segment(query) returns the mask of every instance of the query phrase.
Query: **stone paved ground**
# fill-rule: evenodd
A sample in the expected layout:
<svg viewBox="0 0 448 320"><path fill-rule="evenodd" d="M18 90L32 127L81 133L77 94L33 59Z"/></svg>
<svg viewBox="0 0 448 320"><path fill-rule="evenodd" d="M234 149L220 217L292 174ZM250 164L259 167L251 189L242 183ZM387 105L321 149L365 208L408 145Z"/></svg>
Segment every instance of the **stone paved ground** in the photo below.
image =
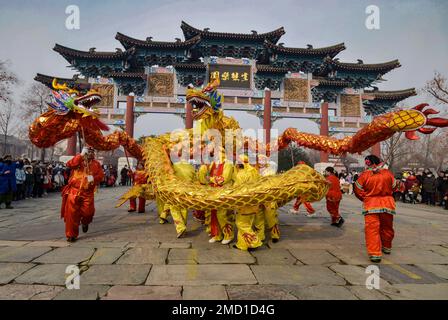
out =
<svg viewBox="0 0 448 320"><path fill-rule="evenodd" d="M365 252L363 236L363 220L360 214L360 203L352 196L345 196L341 208L347 222L342 229L331 227L322 202L314 204L320 216L312 219L289 214L290 205L283 207L280 215L282 240L277 244L268 243L256 252L243 252L221 244L209 244L202 226L190 219L186 238L176 239L173 224L158 225L153 203L147 206L147 214L128 214L125 208L114 209L115 200L126 188L101 189L96 199L96 217L87 234L83 234L77 243L69 245L65 240L63 223L59 218L60 197L55 193L43 199L25 201L17 204L14 210L0 210L0 299L390 299L448 299L448 212L441 209L417 205L399 204L395 222L396 234L393 253L379 265L381 278L379 291L366 289L366 267L370 264ZM66 267L75 264L81 269L81 290L69 290L65 288Z"/></svg>

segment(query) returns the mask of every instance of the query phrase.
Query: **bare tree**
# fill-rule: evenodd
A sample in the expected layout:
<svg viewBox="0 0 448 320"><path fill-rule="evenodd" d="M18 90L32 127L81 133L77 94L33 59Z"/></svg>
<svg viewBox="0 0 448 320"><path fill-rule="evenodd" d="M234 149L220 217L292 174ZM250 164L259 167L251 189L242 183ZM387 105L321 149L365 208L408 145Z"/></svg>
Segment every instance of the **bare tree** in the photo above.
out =
<svg viewBox="0 0 448 320"><path fill-rule="evenodd" d="M388 165L391 171L395 171L399 169L398 166L400 160L404 160L412 151L407 140L401 132L394 135L390 138L382 143L382 158Z"/></svg>
<svg viewBox="0 0 448 320"><path fill-rule="evenodd" d="M41 114L45 112L48 109L47 102L50 102L50 96L51 92L49 88L44 85L40 83L33 83L25 92L22 98L21 105L22 115L22 119L26 123L30 123ZM41 153L40 157L43 162L45 159L45 149L41 149Z"/></svg>
<svg viewBox="0 0 448 320"><path fill-rule="evenodd" d="M434 75L433 79L427 82L425 88L424 86L424 91L426 92L432 97L440 104L444 104L448 105L448 85L447 78L440 73L436 71Z"/></svg>
<svg viewBox="0 0 448 320"><path fill-rule="evenodd" d="M2 136L3 152L3 153L7 153L8 152L7 148L8 144L8 135L11 135L12 128L14 117L15 104L11 101L5 102L7 103L2 104L0 111L0 132Z"/></svg>
<svg viewBox="0 0 448 320"><path fill-rule="evenodd" d="M12 93L12 87L17 84L19 83L18 77L11 71L9 69L9 62L0 60L0 101L6 102L10 101Z"/></svg>

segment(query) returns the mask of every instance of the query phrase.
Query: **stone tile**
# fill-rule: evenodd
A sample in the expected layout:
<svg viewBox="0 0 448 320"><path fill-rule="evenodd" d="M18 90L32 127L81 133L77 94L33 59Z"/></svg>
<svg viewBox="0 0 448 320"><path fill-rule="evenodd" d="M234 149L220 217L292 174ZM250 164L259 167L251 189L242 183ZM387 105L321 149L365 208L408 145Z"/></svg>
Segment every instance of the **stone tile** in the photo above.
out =
<svg viewBox="0 0 448 320"><path fill-rule="evenodd" d="M448 267L447 265L427 264L418 264L416 266L439 277L443 279L444 279L448 280Z"/></svg>
<svg viewBox="0 0 448 320"><path fill-rule="evenodd" d="M256 259L258 265L292 265L296 263L297 259L291 255L289 251L285 249L279 249L257 250L251 253Z"/></svg>
<svg viewBox="0 0 448 320"><path fill-rule="evenodd" d="M9 284L4 286L0 286L0 300L50 300L55 297L55 296L64 289L62 287L42 285L29 285L13 284Z"/></svg>
<svg viewBox="0 0 448 320"><path fill-rule="evenodd" d="M159 247L160 248L177 248L186 249L191 248L191 242L162 242Z"/></svg>
<svg viewBox="0 0 448 320"><path fill-rule="evenodd" d="M409 300L407 299L416 300L446 300L448 296L448 283L442 284L398 284L392 285L384 290L382 291L393 300Z"/></svg>
<svg viewBox="0 0 448 320"><path fill-rule="evenodd" d="M366 252L365 248L359 247L348 247L343 249L341 248L327 250L334 256L335 256L344 263L350 265L363 265L371 263Z"/></svg>
<svg viewBox="0 0 448 320"><path fill-rule="evenodd" d="M53 249L49 247L5 247L0 250L0 262L29 262L38 257Z"/></svg>
<svg viewBox="0 0 448 320"><path fill-rule="evenodd" d="M129 242L119 241L77 241L70 246L74 247L93 248L125 248L128 246Z"/></svg>
<svg viewBox="0 0 448 320"><path fill-rule="evenodd" d="M6 284L8 283L28 270L35 266L34 264L26 263L0 263L0 284Z"/></svg>
<svg viewBox="0 0 448 320"><path fill-rule="evenodd" d="M300 249L290 249L291 254L301 262L307 265L319 265L332 264L340 262L335 256L331 255L328 251L324 250Z"/></svg>
<svg viewBox="0 0 448 320"><path fill-rule="evenodd" d="M247 265L235 264L216 264L212 265L154 265L146 283L148 285L195 285L202 286L206 285L233 284L255 284L256 280L250 269Z"/></svg>
<svg viewBox="0 0 448 320"><path fill-rule="evenodd" d="M65 289L55 296L54 300L97 300L101 298L106 294L110 287L105 285L87 285L81 284L80 289L76 290L71 290Z"/></svg>
<svg viewBox="0 0 448 320"><path fill-rule="evenodd" d="M132 248L127 250L123 256L117 261L117 264L165 264L166 259L168 254L168 249L148 248Z"/></svg>
<svg viewBox="0 0 448 320"><path fill-rule="evenodd" d="M435 283L448 282L444 279L439 277L432 273L426 271L418 267L413 265L382 264L379 265L381 277L387 281L392 284L408 283L409 284L413 283L420 284L428 284Z"/></svg>
<svg viewBox="0 0 448 320"><path fill-rule="evenodd" d="M393 262L397 264L448 264L448 256L444 256L435 252L423 249L417 248L398 248L395 250L393 250L392 254L384 257L383 261L389 261Z"/></svg>
<svg viewBox="0 0 448 320"><path fill-rule="evenodd" d="M198 264L198 250L206 250L204 249L171 249L168 255L168 264Z"/></svg>
<svg viewBox="0 0 448 320"><path fill-rule="evenodd" d="M348 282L351 285L358 285L365 286L367 278L372 274L370 273L366 273L366 268L364 267L349 265L344 265L336 264L328 267L335 272ZM381 288L389 284L380 277L380 286Z"/></svg>
<svg viewBox="0 0 448 320"><path fill-rule="evenodd" d="M290 293L295 296L300 300L359 300L356 296L344 286L324 285L318 285L314 286L298 286L292 287Z"/></svg>
<svg viewBox="0 0 448 320"><path fill-rule="evenodd" d="M270 240L269 243L269 247L272 248L296 249L304 248L311 249L320 249L324 250L335 249L335 245L321 241L309 240L303 241L305 240L302 240L283 239L283 238L278 242L273 244Z"/></svg>
<svg viewBox="0 0 448 320"><path fill-rule="evenodd" d="M0 240L0 247L4 246L19 247L23 246L29 243L29 241L16 241Z"/></svg>
<svg viewBox="0 0 448 320"><path fill-rule="evenodd" d="M69 276L66 273L67 264L45 264L43 265L39 265L26 272L19 277L15 279L15 283L28 284L33 284L56 285L64 285L65 287L66 276Z"/></svg>
<svg viewBox="0 0 448 320"><path fill-rule="evenodd" d="M149 272L151 268L151 265L94 265L81 275L81 284L92 284L115 285L139 285L144 284Z"/></svg>
<svg viewBox="0 0 448 320"><path fill-rule="evenodd" d="M368 289L365 285L363 286L347 286L346 288L352 292L355 296L361 300L388 300L390 299L379 290L373 289Z"/></svg>
<svg viewBox="0 0 448 320"><path fill-rule="evenodd" d="M344 285L345 281L340 277L339 277L327 268L319 266L303 266L275 265L271 266L253 265L251 268L256 278L260 284L269 284L292 285L316 285L320 284L335 285Z"/></svg>
<svg viewBox="0 0 448 320"><path fill-rule="evenodd" d="M191 261L192 264L195 261L200 264L251 264L256 262L255 258L248 253L250 252L233 249L227 247L223 248L219 247L215 249L214 248L206 249L171 249L168 259L171 260L184 260Z"/></svg>
<svg viewBox="0 0 448 320"><path fill-rule="evenodd" d="M212 285L208 286L183 286L183 294L182 296L183 300L228 300L227 294L224 286L216 285Z"/></svg>
<svg viewBox="0 0 448 320"><path fill-rule="evenodd" d="M289 290L285 289L281 286L267 285L242 285L240 286L227 286L226 290L230 300L297 300L297 298L289 292Z"/></svg>
<svg viewBox="0 0 448 320"><path fill-rule="evenodd" d="M102 298L104 300L181 300L181 292L182 288L179 286L113 286L108 292L106 297Z"/></svg>
<svg viewBox="0 0 448 320"><path fill-rule="evenodd" d="M33 262L44 263L53 263L60 264L58 263L77 264L89 260L92 256L94 252L94 248L84 248L68 247L63 248L58 248L38 258Z"/></svg>
<svg viewBox="0 0 448 320"><path fill-rule="evenodd" d="M112 264L116 261L122 256L125 249L121 248L111 248L103 247L98 249L97 249L91 259L90 259L88 263L89 265L100 264Z"/></svg>
<svg viewBox="0 0 448 320"><path fill-rule="evenodd" d="M145 248L158 248L160 244L160 242L156 240L152 239L148 239L148 241L142 242L129 242L127 246L127 247L132 248L138 247Z"/></svg>
<svg viewBox="0 0 448 320"><path fill-rule="evenodd" d="M59 240L61 241L54 240L56 241L32 241L25 245L28 247L44 246L47 247L66 247L70 246L70 243L65 240Z"/></svg>

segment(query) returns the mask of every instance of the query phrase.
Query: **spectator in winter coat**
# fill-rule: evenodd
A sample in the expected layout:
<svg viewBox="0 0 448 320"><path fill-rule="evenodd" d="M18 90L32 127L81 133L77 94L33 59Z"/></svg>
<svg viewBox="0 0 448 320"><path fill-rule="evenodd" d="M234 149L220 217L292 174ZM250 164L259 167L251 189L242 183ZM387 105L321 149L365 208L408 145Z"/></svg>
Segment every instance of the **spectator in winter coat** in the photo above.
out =
<svg viewBox="0 0 448 320"><path fill-rule="evenodd" d="M25 176L26 174L25 183L25 198L28 199L32 197L33 197L34 179L33 168L30 164L29 166L25 166Z"/></svg>
<svg viewBox="0 0 448 320"><path fill-rule="evenodd" d="M442 206L445 204L445 197L448 192L448 173L446 172L442 172L442 176L438 178L437 183L437 190L439 197L439 205Z"/></svg>
<svg viewBox="0 0 448 320"><path fill-rule="evenodd" d="M23 161L21 160L19 161L18 161L15 175L16 179L16 190L14 199L17 201L25 198L25 194L24 190L25 186L24 187L26 177L25 174Z"/></svg>
<svg viewBox="0 0 448 320"><path fill-rule="evenodd" d="M12 163L12 157L6 154L0 162L0 206L4 202L7 209L13 209L11 203L13 198L13 194L16 190L16 179L15 175L16 167L16 163Z"/></svg>
<svg viewBox="0 0 448 320"><path fill-rule="evenodd" d="M435 205L436 183L436 179L435 177L429 169L427 169L426 174L423 178L422 187L422 203L427 204Z"/></svg>

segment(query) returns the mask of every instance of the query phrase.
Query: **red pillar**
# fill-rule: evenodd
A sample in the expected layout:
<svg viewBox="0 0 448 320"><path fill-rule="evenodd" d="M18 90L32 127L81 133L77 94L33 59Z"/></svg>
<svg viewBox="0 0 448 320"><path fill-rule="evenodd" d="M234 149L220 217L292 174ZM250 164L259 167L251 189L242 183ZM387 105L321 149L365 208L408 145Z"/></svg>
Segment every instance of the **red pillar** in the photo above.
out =
<svg viewBox="0 0 448 320"><path fill-rule="evenodd" d="M272 107L271 104L271 91L268 89L265 90L264 101L264 115L263 128L265 132L265 141L264 141L266 144L270 143L271 138L270 140L271 120ZM266 154L269 155L269 153Z"/></svg>
<svg viewBox="0 0 448 320"><path fill-rule="evenodd" d="M126 102L126 106L125 127L125 132L131 137L133 137L134 133L134 96L132 93L127 96Z"/></svg>
<svg viewBox="0 0 448 320"><path fill-rule="evenodd" d="M376 142L376 144L372 146L371 151L372 154L380 158L381 158L381 145L379 141L377 144Z"/></svg>
<svg viewBox="0 0 448 320"><path fill-rule="evenodd" d="M73 136L67 139L67 144L66 155L69 156L75 156L76 154L77 136L77 134L74 134Z"/></svg>
<svg viewBox="0 0 448 320"><path fill-rule="evenodd" d="M320 131L320 135L324 136L328 136L329 134L329 129L328 108L328 102L323 102L321 105L321 118ZM321 151L320 154L320 162L327 162L329 161L329 157L328 153Z"/></svg>
<svg viewBox="0 0 448 320"><path fill-rule="evenodd" d="M189 129L193 128L193 119L192 110L192 106L188 101L186 104L186 110L185 127L187 129Z"/></svg>

